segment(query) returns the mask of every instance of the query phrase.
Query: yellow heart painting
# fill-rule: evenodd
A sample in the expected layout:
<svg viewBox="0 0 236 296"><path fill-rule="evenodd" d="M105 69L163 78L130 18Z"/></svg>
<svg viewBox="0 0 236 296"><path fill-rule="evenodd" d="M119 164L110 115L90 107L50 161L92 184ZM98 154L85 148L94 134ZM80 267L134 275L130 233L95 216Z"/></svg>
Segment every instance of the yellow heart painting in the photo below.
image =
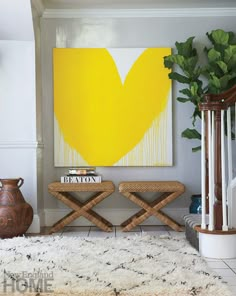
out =
<svg viewBox="0 0 236 296"><path fill-rule="evenodd" d="M168 77L169 70L163 66L163 57L172 53L170 48L66 48L55 48L53 52L54 86L54 150L55 166L168 166L172 165L172 117L171 94L171 83Z"/></svg>

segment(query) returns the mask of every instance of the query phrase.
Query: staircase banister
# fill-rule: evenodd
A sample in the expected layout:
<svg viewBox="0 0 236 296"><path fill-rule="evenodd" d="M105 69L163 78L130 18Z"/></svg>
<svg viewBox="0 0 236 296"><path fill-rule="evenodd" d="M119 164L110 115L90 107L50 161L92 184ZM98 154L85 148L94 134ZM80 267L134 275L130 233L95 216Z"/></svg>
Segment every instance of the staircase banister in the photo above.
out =
<svg viewBox="0 0 236 296"><path fill-rule="evenodd" d="M204 97L203 102L199 103L199 110L201 111L205 111L209 110L214 111L226 110L231 106L233 106L236 102L236 85L233 86L233 87L226 91L221 93L222 94L205 94Z"/></svg>
<svg viewBox="0 0 236 296"><path fill-rule="evenodd" d="M224 101L230 98L235 97L236 97L236 85L234 85L234 86L227 90L219 94L209 94L209 93L204 95L204 102L215 101Z"/></svg>
<svg viewBox="0 0 236 296"><path fill-rule="evenodd" d="M209 101L205 102L199 103L199 110L202 111L216 111L227 110L228 106L225 102L219 101Z"/></svg>
<svg viewBox="0 0 236 296"><path fill-rule="evenodd" d="M236 92L234 93L225 100L224 103L225 105L226 103L227 107L233 106L236 102Z"/></svg>

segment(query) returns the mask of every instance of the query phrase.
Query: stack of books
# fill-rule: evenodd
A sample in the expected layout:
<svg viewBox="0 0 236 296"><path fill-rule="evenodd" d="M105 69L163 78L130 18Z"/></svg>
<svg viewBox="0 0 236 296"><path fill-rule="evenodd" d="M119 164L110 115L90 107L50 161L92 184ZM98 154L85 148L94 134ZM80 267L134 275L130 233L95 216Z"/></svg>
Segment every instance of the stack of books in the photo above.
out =
<svg viewBox="0 0 236 296"><path fill-rule="evenodd" d="M102 179L101 176L96 174L96 172L95 168L91 167L85 168L87 167L83 167L79 168L73 168L69 169L67 174L65 176L61 176L61 183L101 183Z"/></svg>

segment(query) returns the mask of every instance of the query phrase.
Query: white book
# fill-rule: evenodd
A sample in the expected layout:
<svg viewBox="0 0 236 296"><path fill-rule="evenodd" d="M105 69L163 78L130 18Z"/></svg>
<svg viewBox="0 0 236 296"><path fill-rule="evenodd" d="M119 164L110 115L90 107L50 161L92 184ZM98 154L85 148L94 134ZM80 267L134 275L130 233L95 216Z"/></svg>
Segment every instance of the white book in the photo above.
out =
<svg viewBox="0 0 236 296"><path fill-rule="evenodd" d="M61 183L101 183L102 179L101 181L101 176L61 176Z"/></svg>
<svg viewBox="0 0 236 296"><path fill-rule="evenodd" d="M84 175L91 174L95 174L95 170L91 169L69 169L69 174L72 175Z"/></svg>

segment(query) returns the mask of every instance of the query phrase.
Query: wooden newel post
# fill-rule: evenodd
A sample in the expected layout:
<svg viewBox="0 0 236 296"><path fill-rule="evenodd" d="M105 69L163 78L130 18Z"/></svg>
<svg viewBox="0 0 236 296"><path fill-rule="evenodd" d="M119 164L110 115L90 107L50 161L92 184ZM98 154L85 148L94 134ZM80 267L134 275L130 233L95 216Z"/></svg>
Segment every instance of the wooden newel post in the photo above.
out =
<svg viewBox="0 0 236 296"><path fill-rule="evenodd" d="M221 110L217 110L216 112L215 119L215 157L214 161L215 165L215 194L216 200L214 206L214 213L215 229L217 230L221 230L222 228L223 223L222 206L222 180L221 159Z"/></svg>

